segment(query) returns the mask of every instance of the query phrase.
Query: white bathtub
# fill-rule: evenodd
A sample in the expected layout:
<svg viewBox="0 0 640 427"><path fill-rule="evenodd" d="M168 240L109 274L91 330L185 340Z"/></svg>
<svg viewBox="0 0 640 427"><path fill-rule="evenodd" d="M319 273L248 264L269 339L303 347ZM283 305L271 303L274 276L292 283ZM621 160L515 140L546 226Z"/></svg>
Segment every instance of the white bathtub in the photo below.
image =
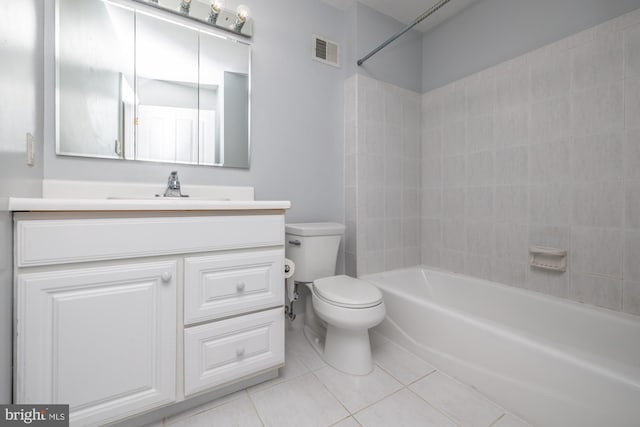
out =
<svg viewBox="0 0 640 427"><path fill-rule="evenodd" d="M476 388L512 412L536 426L581 427L640 427L640 318L595 308L565 300L469 277L430 269L413 268L363 276L383 290L388 317L375 331L405 346L438 368Z"/></svg>

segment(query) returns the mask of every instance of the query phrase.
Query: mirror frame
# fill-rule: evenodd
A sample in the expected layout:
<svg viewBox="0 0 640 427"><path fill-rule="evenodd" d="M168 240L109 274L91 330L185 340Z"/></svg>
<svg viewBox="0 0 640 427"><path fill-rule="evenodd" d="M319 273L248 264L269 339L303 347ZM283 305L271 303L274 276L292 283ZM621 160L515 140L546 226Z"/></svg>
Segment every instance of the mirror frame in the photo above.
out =
<svg viewBox="0 0 640 427"><path fill-rule="evenodd" d="M54 121L55 155L59 156L113 160L131 162L167 164L182 164L191 166L249 170L251 166L252 140L252 54L252 46L249 42L215 32L215 28L227 31L224 27L219 27L195 18L190 21L182 22L180 18L187 19L188 17L178 11L168 16L161 12L170 10L152 5L146 0L100 0L122 7L131 9L134 14L141 13L165 20L175 24L193 29L199 34L203 33L207 35L224 39L229 42L243 45L247 47L247 62L249 73L248 85L247 144L247 166L225 166L224 163L218 164L180 163L156 160L149 160L127 159L123 157L115 157L77 153L61 153L60 146L60 71L59 67L60 59L60 16L60 0L55 0L54 9L55 9L53 26L54 30L54 104ZM236 35L244 35L229 29L229 33Z"/></svg>

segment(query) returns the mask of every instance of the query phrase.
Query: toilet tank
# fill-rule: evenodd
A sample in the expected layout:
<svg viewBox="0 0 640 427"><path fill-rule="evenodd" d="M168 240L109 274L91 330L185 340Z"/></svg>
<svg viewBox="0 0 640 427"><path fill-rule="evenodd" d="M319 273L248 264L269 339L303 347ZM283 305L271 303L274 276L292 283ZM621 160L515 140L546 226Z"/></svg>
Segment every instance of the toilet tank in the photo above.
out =
<svg viewBox="0 0 640 427"><path fill-rule="evenodd" d="M335 223L298 223L296 224L286 224L285 229L285 256L295 263L294 280L298 282L312 282L317 279L335 275L337 256L341 239L345 229L344 225Z"/></svg>

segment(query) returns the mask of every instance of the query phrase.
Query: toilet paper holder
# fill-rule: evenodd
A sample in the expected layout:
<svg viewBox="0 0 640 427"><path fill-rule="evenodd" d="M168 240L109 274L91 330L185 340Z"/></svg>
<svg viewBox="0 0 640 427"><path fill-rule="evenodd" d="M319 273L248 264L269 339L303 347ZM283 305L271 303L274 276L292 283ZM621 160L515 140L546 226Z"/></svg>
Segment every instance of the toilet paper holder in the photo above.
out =
<svg viewBox="0 0 640 427"><path fill-rule="evenodd" d="M298 300L298 285L293 278L293 275L295 271L295 263L289 259L285 258L284 267L285 288L289 302L288 306L285 305L285 314L291 322L297 317L293 311L294 302Z"/></svg>

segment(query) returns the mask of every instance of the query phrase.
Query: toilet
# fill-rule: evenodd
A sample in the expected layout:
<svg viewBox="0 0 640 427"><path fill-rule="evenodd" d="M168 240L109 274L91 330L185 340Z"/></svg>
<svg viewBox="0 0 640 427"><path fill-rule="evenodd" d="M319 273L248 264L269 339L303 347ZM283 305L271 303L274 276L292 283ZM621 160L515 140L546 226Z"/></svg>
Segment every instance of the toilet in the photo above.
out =
<svg viewBox="0 0 640 427"><path fill-rule="evenodd" d="M285 230L286 257L295 262L295 271L293 278L296 283L305 285L311 291L305 302L304 333L311 344L328 364L345 373L356 375L366 375L372 371L373 365L368 330L382 322L385 315L385 308L381 291L371 283L344 275L335 275L337 256L341 239L345 229L344 225L335 223L300 223L286 225Z"/></svg>

